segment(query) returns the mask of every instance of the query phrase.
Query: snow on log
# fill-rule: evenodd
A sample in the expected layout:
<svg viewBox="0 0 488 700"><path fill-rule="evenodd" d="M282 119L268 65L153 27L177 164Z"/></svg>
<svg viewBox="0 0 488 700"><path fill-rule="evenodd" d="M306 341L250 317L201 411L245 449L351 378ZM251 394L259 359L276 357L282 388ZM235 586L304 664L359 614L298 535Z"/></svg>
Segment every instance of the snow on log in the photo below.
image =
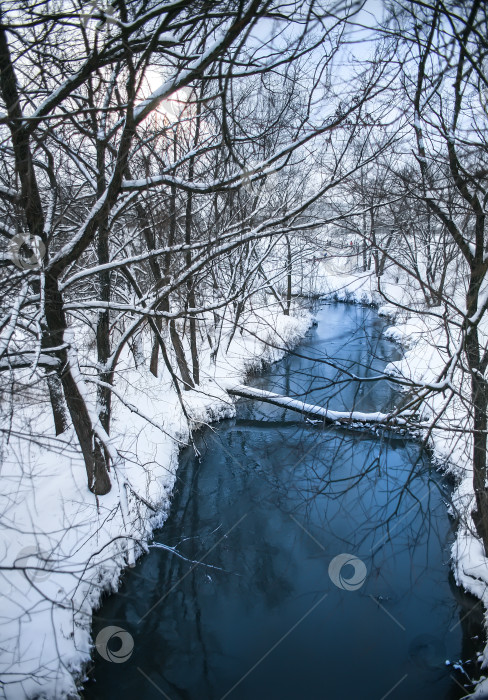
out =
<svg viewBox="0 0 488 700"><path fill-rule="evenodd" d="M389 414L378 412L367 413L355 411L335 411L324 407L306 403L299 400L266 391L243 385L239 385L227 391L229 394L245 398L257 400L301 413L307 416L313 416L320 417L325 423L342 423L351 424L355 423L366 424L379 424L391 426L406 426L407 420L391 413Z"/></svg>

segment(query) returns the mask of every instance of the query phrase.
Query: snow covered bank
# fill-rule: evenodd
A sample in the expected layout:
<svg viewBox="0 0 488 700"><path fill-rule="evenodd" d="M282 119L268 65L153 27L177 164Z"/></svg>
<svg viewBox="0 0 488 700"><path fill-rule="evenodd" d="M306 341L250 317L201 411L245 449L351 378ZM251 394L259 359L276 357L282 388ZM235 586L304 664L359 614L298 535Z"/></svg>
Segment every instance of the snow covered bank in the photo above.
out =
<svg viewBox="0 0 488 700"><path fill-rule="evenodd" d="M115 386L111 443L121 457L111 473L112 492L98 499L87 490L85 469L72 432L54 438L49 407L40 403L35 383L30 395L24 397L24 404L17 406L1 436L2 486L0 505L2 534L1 601L1 697L11 700L26 698L77 698L77 685L93 651L90 631L92 610L99 605L102 593L117 590L121 570L134 564L136 557L143 552L154 528L164 523L177 474L179 448L190 440L187 422L167 372L155 379L142 360L150 355L150 339L141 335L138 343L119 365ZM226 390L242 382L250 368L282 358L288 347L298 342L311 324L312 316L295 305L292 316L285 316L272 305L246 313L228 345L233 330L229 321L223 323L218 352L202 340L201 355L201 386L183 394L184 406L194 426L234 415L234 405ZM95 400L86 348L80 347L80 361L89 395Z"/></svg>
<svg viewBox="0 0 488 700"><path fill-rule="evenodd" d="M373 273L368 272L351 275L344 273L335 274L333 269L322 262L323 273L320 279L321 290L331 298L346 302L376 304L379 308L379 313L396 323L384 332L387 337L401 344L405 351L402 359L387 366L387 373L413 381L425 387L426 395L422 410L422 419L428 421L436 417L435 427L425 432L436 464L456 479L450 511L458 524L456 537L452 547L452 567L457 584L478 598L484 606L485 628L488 634L488 560L484 554L471 514L475 507L473 488L472 445L470 431L472 427L471 417L466 408L469 404L470 383L458 368L449 368L449 361L455 354L458 339L451 329L447 340L443 308L430 307L428 316L421 313L425 307L418 289L407 287L406 280L386 275L382 281L380 294ZM482 675L471 698L488 698L488 678ZM488 669L488 642L477 660L483 669ZM435 393L429 393L427 388L442 384L444 389ZM439 382L440 371L448 367L446 377ZM408 308L402 309L395 302Z"/></svg>

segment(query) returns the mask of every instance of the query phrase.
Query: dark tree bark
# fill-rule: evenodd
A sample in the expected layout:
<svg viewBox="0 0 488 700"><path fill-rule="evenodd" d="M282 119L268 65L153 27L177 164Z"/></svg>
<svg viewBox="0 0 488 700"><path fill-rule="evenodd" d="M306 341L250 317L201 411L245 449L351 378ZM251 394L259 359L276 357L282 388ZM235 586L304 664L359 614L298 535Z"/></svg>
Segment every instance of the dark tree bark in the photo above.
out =
<svg viewBox="0 0 488 700"><path fill-rule="evenodd" d="M73 378L64 344L64 334L67 329L62 297L59 290L57 275L50 272L45 272L45 313L46 329L43 333L42 348L60 348L52 353L60 360L61 383L72 422L84 457L89 489L97 495L105 495L111 488L106 457L97 439L84 401ZM22 116L16 84L16 80L6 36L5 30L0 27L0 84L3 98L7 106L9 115L9 127L13 144L16 167L23 192L21 204L29 231L34 236L38 236L47 245L44 229L44 215L31 152L29 135L22 123ZM60 402L56 401L52 403L56 430L62 430L65 426L65 418L60 408Z"/></svg>
<svg viewBox="0 0 488 700"><path fill-rule="evenodd" d="M292 294L292 254L291 245L290 241L289 236L285 236L286 243L287 249L287 274L286 278L287 282L286 303L286 307L284 311L284 315L289 315L291 306Z"/></svg>

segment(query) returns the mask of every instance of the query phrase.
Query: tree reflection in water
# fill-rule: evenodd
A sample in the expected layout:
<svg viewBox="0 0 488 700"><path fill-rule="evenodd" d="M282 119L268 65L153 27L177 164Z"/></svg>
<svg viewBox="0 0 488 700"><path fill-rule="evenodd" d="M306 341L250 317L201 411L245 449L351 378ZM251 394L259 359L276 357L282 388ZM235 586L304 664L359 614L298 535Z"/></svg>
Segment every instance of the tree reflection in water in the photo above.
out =
<svg viewBox="0 0 488 700"><path fill-rule="evenodd" d="M377 700L394 688L392 699L462 698L464 678L444 662L473 656L480 630L466 613L467 599L449 581L449 558L452 530L445 510L450 490L418 443L401 437L310 425L283 409L240 401L237 419L199 433L200 460L188 449L182 453L176 492L168 521L155 537L188 559L204 561L196 566L161 549L154 549L127 575L120 591L106 602L94 624L95 631L107 624L119 624L134 634L135 650L129 665L116 669L96 659L95 683L86 688L86 698L101 698L107 689L121 688L122 697L132 697L144 683L144 697L197 700L262 698L342 700L346 688L349 697ZM328 306L326 318L299 349L312 360L291 356L251 380L254 385L287 395L306 395L308 401L361 410L386 410L399 396L385 380L362 388L350 383L328 389L338 370L315 360L312 353L345 354L363 372L373 373L398 356L398 349L380 337L384 325L370 309ZM341 552L359 558L367 566L366 580L356 591L342 590L329 578L329 564ZM335 319L349 340L336 342ZM353 567L344 565L343 578L350 579Z"/></svg>

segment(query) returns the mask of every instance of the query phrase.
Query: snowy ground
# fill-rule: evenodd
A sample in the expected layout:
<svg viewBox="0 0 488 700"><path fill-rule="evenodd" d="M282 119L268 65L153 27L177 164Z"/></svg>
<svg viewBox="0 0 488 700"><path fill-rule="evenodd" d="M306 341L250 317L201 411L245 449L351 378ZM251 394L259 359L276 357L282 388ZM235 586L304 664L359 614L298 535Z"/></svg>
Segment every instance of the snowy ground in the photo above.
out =
<svg viewBox="0 0 488 700"><path fill-rule="evenodd" d="M379 293L373 272L350 272L350 261L326 261L319 263L314 278L314 291L341 301L374 304L378 306L380 314L392 320L396 324L387 329L386 336L402 344L405 351L403 359L388 366L387 371L398 376L412 379L418 382L433 382L446 361L446 339L442 318L436 317L436 308L431 308L429 317L421 314L424 304L419 290L408 286L407 281L391 271L385 275ZM475 528L470 514L474 507L470 435L466 431L470 426L470 418L462 401L448 392L443 392L426 401L423 408L423 417L428 419L431 415L442 413L442 417L428 437L435 461L455 477L456 487L452 496L452 514L459 517L457 535L452 547L452 566L457 583L480 600L484 605L485 627L488 632L488 560L484 555L482 544L474 534ZM488 678L482 676L471 698L488 698ZM452 381L461 394L469 392L469 382L455 372ZM484 669L488 668L488 643L478 659ZM392 302L398 302L419 313L400 310ZM438 308L439 316L443 310Z"/></svg>
<svg viewBox="0 0 488 700"><path fill-rule="evenodd" d="M111 475L112 492L98 500L87 490L85 469L72 434L46 439L46 434L53 434L48 406L40 404L35 385L14 413L7 440L5 432L0 445L2 468L2 491L0 498L3 557L0 586L3 597L0 606L1 651L0 673L4 681L0 697L15 700L25 698L77 698L77 684L93 651L90 628L92 610L99 604L101 593L116 589L121 571L143 552L154 528L164 523L176 477L179 446L188 443L189 433L181 406L166 374L155 380L142 359L151 353L143 336L120 365L115 389L130 407L114 397L113 444L122 458ZM400 311L392 302L401 302L420 313L423 303L420 293L389 270L385 275L380 294L373 274L353 271L350 257L303 262L293 283L297 294L328 295L338 300L374 304L395 323L386 333L405 348L404 359L389 366L388 371L420 381L432 381L445 359L441 348L446 346L441 322L434 317ZM213 362L209 345L201 347L201 390L184 393L185 407L195 426L234 414L234 406L226 391L242 382L248 370L264 361L275 361L305 334L312 316L296 308L290 318L274 306L265 305L242 319L243 333L238 330L227 350L230 325L224 323L219 352ZM458 483L453 496L453 510L463 514L452 552L453 568L458 583L482 600L488 610L488 566L468 515L473 503L469 437L452 431L452 426L469 427L469 417L461 404L453 399L447 406L442 420L429 437L437 461L455 475ZM440 410L447 396L440 394L424 405L424 417ZM486 697L488 682L479 684L474 697ZM488 647L479 658L488 666ZM88 382L86 387L93 397L93 386ZM266 341L283 348L275 351ZM83 367L87 380L91 370ZM81 359L87 351L80 347Z"/></svg>
<svg viewBox="0 0 488 700"><path fill-rule="evenodd" d="M154 528L164 522L176 476L179 446L188 443L189 433L182 409L166 373L157 380L137 358L148 357L150 350L140 337L139 346L121 363L116 382L116 390L129 406L114 398L113 446L122 457L111 475L113 487L109 494L97 499L87 490L85 470L72 432L48 439L53 433L48 406L40 404L35 388L14 411L8 438L1 432L2 490L0 497L2 557L0 619L1 640L0 675L3 680L0 696L12 700L27 698L78 698L77 685L93 651L90 629L92 611L99 603L102 593L116 589L121 571L143 552ZM220 347L214 363L209 348L202 347L200 391L184 392L184 403L195 426L234 414L234 406L225 389L241 383L252 366L279 359L286 350L273 350L263 340L285 348L297 343L311 323L311 315L296 307L290 317L267 305L242 319L243 333L238 330L226 352L230 326L224 323ZM87 381L86 388L93 398L93 386Z"/></svg>

